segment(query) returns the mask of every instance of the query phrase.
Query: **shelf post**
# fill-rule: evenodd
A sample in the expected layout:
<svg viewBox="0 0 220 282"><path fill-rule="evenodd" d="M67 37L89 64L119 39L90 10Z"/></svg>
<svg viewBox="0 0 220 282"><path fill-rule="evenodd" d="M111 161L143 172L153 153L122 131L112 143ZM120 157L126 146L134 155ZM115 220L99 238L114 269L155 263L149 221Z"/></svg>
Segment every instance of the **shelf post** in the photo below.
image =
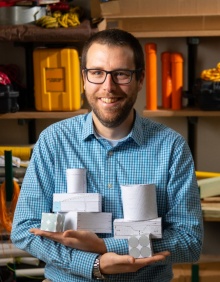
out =
<svg viewBox="0 0 220 282"><path fill-rule="evenodd" d="M199 41L199 39L195 37L189 37L191 38L187 38L188 50L188 92L188 107L195 107L195 100L192 94L193 94L193 88L195 83L196 77L196 68L197 56L197 52ZM196 167L196 134L198 117L187 117L188 138L188 142L194 161Z"/></svg>
<svg viewBox="0 0 220 282"><path fill-rule="evenodd" d="M187 38L188 50L188 72L187 70L188 78L188 91L189 95L188 100L188 106L191 107L195 106L195 103L194 98L192 95L193 89L195 82L196 78L196 74L197 56L197 52L199 41L199 39L195 37L189 37L191 38Z"/></svg>
<svg viewBox="0 0 220 282"><path fill-rule="evenodd" d="M12 200L13 190L13 177L12 160L12 151L10 150L4 152L5 160L5 178L6 196L6 201L9 202Z"/></svg>

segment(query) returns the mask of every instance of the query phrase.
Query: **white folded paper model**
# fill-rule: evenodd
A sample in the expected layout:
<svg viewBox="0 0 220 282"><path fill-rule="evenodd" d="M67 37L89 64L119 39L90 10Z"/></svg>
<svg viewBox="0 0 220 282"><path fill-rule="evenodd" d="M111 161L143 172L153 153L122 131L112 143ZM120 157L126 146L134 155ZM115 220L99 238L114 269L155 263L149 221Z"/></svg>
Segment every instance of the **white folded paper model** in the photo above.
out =
<svg viewBox="0 0 220 282"><path fill-rule="evenodd" d="M64 215L59 213L42 213L41 224L41 228L39 229L46 231L57 232L61 232L63 231L64 221Z"/></svg>
<svg viewBox="0 0 220 282"><path fill-rule="evenodd" d="M96 233L112 233L112 214L103 212L98 213L86 212L76 212L70 211L72 212L65 213L64 231L65 230L70 230L68 229L77 230L85 230L90 231Z"/></svg>
<svg viewBox="0 0 220 282"><path fill-rule="evenodd" d="M102 206L102 198L101 194L97 193L54 193L53 196L53 212L67 212L71 211L88 212L101 212Z"/></svg>
<svg viewBox="0 0 220 282"><path fill-rule="evenodd" d="M142 221L131 221L123 219L115 219L113 224L114 226L114 238L119 239L128 239L130 236L135 235L147 234L151 234L151 238L156 239L162 238L162 221L161 217L155 219Z"/></svg>

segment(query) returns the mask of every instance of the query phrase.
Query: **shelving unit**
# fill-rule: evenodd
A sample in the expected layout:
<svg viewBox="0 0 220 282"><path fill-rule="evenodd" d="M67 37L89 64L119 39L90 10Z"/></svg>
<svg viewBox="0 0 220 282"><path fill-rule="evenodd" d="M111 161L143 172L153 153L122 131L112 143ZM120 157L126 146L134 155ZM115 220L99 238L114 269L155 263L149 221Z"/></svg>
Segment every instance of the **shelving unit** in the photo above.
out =
<svg viewBox="0 0 220 282"><path fill-rule="evenodd" d="M34 109L34 92L33 69L33 51L35 47L42 46L58 46L60 47L73 46L80 49L86 39L88 39L91 35L97 31L97 29L92 27L90 20L86 19L79 24L81 25L71 28L64 28L48 29L39 27L34 24L30 24L6 26L0 26L0 43L7 42L12 42L16 46L20 46L24 47L25 53L26 76L27 86L27 92L28 94L26 100L28 110L11 113L0 114L0 120L14 119L23 120L28 120L28 130L29 142L32 143L36 142L36 127L35 123L37 119L64 119L88 112L88 109L81 109L76 111L66 112L39 112Z"/></svg>
<svg viewBox="0 0 220 282"><path fill-rule="evenodd" d="M33 24L14 26L0 26L0 42L13 41L15 45L24 46L26 57L26 65L29 69L28 73L29 77L31 73L31 66L30 61L32 57L33 48L37 45L43 44L50 46L59 43L59 45L72 45L82 46L84 41L100 29L113 26L127 30L139 38L149 38L182 37L186 38L186 48L188 48L188 90L190 90L195 77L195 69L196 53L198 45L198 37L220 36L220 15L198 16L199 15L166 17L160 16L141 16L137 21L138 15L124 17L119 15L108 15L102 23L97 27L92 27L89 20L83 21L80 26L73 28L44 29ZM188 142L194 156L195 144L196 125L198 117L215 117L220 116L220 111L203 111L194 107L188 107L179 111L167 110L159 108L155 111L149 110L144 110L142 114L146 117L185 117L187 121L188 131ZM69 112L38 112L34 110L22 111L12 113L0 114L0 120L15 119L21 119L29 120L30 143L33 143L34 136L33 132L35 128L34 124L37 119L62 119L71 117L88 112L88 109L80 109L79 111ZM138 25L144 23L144 29L138 31ZM29 83L30 91L33 91L31 80ZM106 2L103 5L111 3Z"/></svg>
<svg viewBox="0 0 220 282"><path fill-rule="evenodd" d="M163 109L153 110L144 110L143 112L143 116L148 117L215 117L220 116L220 111L206 111L195 108L184 108L181 110L176 111L174 110L167 110Z"/></svg>
<svg viewBox="0 0 220 282"><path fill-rule="evenodd" d="M0 114L0 119L63 119L72 117L77 115L84 114L88 112L88 109L81 109L76 111L62 112L54 112L56 111L51 112L47 112L29 111L19 111L15 113L8 113Z"/></svg>

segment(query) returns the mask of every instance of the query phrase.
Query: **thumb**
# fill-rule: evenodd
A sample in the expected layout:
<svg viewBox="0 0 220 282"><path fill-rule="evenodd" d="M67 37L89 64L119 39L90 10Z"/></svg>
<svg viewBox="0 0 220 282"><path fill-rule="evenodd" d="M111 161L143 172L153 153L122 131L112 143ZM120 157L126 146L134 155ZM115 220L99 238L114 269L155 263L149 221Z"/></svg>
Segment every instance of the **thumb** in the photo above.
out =
<svg viewBox="0 0 220 282"><path fill-rule="evenodd" d="M63 237L65 237L77 238L77 231L73 230L66 230L65 232L64 230Z"/></svg>
<svg viewBox="0 0 220 282"><path fill-rule="evenodd" d="M135 258L131 256L127 256L127 261L131 264L133 264L135 262Z"/></svg>
<svg viewBox="0 0 220 282"><path fill-rule="evenodd" d="M129 264L133 264L135 262L135 258L129 255L116 255L115 259L115 263L118 264L123 264L127 265L129 262Z"/></svg>

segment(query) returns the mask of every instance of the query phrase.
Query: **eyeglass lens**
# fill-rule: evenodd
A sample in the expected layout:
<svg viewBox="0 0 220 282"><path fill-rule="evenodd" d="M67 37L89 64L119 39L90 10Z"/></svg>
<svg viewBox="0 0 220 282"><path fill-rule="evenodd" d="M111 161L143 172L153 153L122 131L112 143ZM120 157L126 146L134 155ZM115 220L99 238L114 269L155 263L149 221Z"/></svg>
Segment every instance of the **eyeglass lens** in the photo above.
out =
<svg viewBox="0 0 220 282"><path fill-rule="evenodd" d="M88 69L87 72L87 78L89 82L94 83L100 84L104 83L105 80L107 76L107 74L111 74L112 80L117 84L126 84L131 82L133 71L128 70L124 70L106 71L102 70Z"/></svg>

